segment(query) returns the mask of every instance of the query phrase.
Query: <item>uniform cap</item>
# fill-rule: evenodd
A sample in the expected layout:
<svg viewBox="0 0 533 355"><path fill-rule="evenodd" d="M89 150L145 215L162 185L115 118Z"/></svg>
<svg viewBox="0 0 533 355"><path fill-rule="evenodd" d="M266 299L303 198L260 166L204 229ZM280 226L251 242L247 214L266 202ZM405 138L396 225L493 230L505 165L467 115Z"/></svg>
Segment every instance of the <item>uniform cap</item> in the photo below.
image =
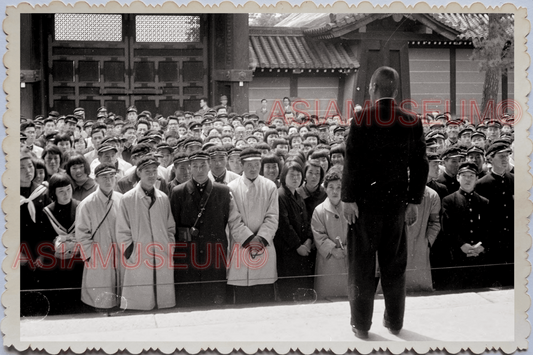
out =
<svg viewBox="0 0 533 355"><path fill-rule="evenodd" d="M180 164L185 162L189 162L190 161L188 156L185 154L177 154L173 159L173 164Z"/></svg>
<svg viewBox="0 0 533 355"><path fill-rule="evenodd" d="M137 171L142 169L150 165L154 165L159 166L160 164L155 155L154 155L151 154L144 157L139 161L136 170L137 168Z"/></svg>
<svg viewBox="0 0 533 355"><path fill-rule="evenodd" d="M113 151L118 152L117 148L113 145L109 144L102 144L98 147L97 154L99 155L109 151L115 150Z"/></svg>
<svg viewBox="0 0 533 355"><path fill-rule="evenodd" d="M209 160L209 154L206 152L202 150L191 153L188 157L189 161L200 160Z"/></svg>
<svg viewBox="0 0 533 355"><path fill-rule="evenodd" d="M466 127L462 129L458 134L459 137L463 135L464 133L468 133L468 132L472 133L475 131L470 127Z"/></svg>
<svg viewBox="0 0 533 355"><path fill-rule="evenodd" d="M95 172L94 170L95 177L106 174L111 174L109 173L115 174L117 173L117 169L113 165L109 164L100 164L95 168Z"/></svg>
<svg viewBox="0 0 533 355"><path fill-rule="evenodd" d="M261 153L259 150L252 148L247 148L241 151L239 155L241 160L245 161L261 160Z"/></svg>
<svg viewBox="0 0 533 355"><path fill-rule="evenodd" d="M457 146L453 146L448 148L441 153L441 159L445 159L457 157L464 157L465 155L463 151L458 147Z"/></svg>
<svg viewBox="0 0 533 355"><path fill-rule="evenodd" d="M466 152L466 154L467 156L472 153L478 153L482 155L486 154L485 153L484 149L481 148L476 146L471 146Z"/></svg>
<svg viewBox="0 0 533 355"><path fill-rule="evenodd" d="M477 175L478 171L478 168L476 164L472 162L463 162L459 167L457 174L458 175L462 173L469 172L473 173L473 174Z"/></svg>
<svg viewBox="0 0 533 355"><path fill-rule="evenodd" d="M498 153L509 152L511 152L511 150L509 142L501 142L503 141L496 142L496 141L488 147L486 154L488 156L492 156Z"/></svg>
<svg viewBox="0 0 533 355"><path fill-rule="evenodd" d="M441 160L439 154L435 153L427 153L428 162L429 161L442 161L442 158Z"/></svg>
<svg viewBox="0 0 533 355"><path fill-rule="evenodd" d="M484 139L486 139L486 134L480 131L476 131L472 134L471 138L473 138L477 136L482 137Z"/></svg>

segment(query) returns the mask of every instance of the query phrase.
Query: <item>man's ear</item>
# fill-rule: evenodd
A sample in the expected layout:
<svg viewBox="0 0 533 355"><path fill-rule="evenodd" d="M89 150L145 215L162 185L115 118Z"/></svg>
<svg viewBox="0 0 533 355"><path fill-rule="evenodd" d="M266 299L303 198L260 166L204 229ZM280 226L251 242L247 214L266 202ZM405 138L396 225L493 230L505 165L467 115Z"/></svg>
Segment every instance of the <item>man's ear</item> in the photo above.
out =
<svg viewBox="0 0 533 355"><path fill-rule="evenodd" d="M141 177L140 178L140 173L139 169L136 169L135 173L138 178L140 179Z"/></svg>

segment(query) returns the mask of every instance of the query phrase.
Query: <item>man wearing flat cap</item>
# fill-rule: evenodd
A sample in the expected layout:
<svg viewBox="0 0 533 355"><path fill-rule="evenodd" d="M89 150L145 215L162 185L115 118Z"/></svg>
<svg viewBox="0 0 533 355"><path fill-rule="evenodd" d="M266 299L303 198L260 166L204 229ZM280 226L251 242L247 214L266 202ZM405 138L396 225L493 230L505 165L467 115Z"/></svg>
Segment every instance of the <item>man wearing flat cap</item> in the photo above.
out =
<svg viewBox="0 0 533 355"><path fill-rule="evenodd" d="M210 148L206 151L209 155L209 164L210 170L208 174L209 179L214 182L220 183L226 185L240 176L233 172L226 169L228 158L228 154L226 150L223 146L215 146Z"/></svg>
<svg viewBox="0 0 533 355"><path fill-rule="evenodd" d="M476 192L490 201L490 210L491 232L494 236L494 240L497 252L492 255L494 263L500 265L494 269L494 277L493 282L497 285L510 286L514 284L514 276L513 272L514 260L514 174L508 173L509 160L509 156L511 149L509 145L505 143L494 143L487 149L487 158L492 165L489 173L478 181L475 188Z"/></svg>
<svg viewBox="0 0 533 355"><path fill-rule="evenodd" d="M461 124L459 120L451 120L446 122L446 128L445 130L447 135L447 139L445 141L445 148L448 148L458 143L458 135L461 128Z"/></svg>
<svg viewBox="0 0 533 355"><path fill-rule="evenodd" d="M173 157L173 166L174 178L169 182L167 186L167 190L169 191L169 196L172 200L172 192L175 187L188 181L191 177L191 171L189 158L187 153L183 152L176 152Z"/></svg>
<svg viewBox="0 0 533 355"><path fill-rule="evenodd" d="M472 135L474 131L471 127L465 127L460 130L458 134L458 145L463 146L470 148L472 144L471 139Z"/></svg>
<svg viewBox="0 0 533 355"><path fill-rule="evenodd" d="M490 144L499 138L500 138L501 130L502 126L500 122L496 120L491 120L487 122L487 139L489 143Z"/></svg>
<svg viewBox="0 0 533 355"><path fill-rule="evenodd" d="M75 234L77 242L81 244L84 252L82 255L90 267L84 267L81 292L81 301L88 305L100 309L107 309L119 306L120 298L116 296L121 294L122 274L122 266L117 248L117 241L115 237L116 217L118 212L122 194L114 191L117 169L113 164L99 164L95 169L95 178L98 188L84 199L79 205L76 212L76 227ZM108 263L104 261L107 255L111 255Z"/></svg>
<svg viewBox="0 0 533 355"><path fill-rule="evenodd" d="M100 144L97 150L97 154L98 158L93 161L90 165L91 169L90 177L94 179L94 173L96 166L103 163L107 164L111 164L115 166L117 170L117 179L123 178L126 174L127 170L131 168L131 164L127 163L122 159L118 157L118 147L119 142L114 138L104 140L102 144Z"/></svg>
<svg viewBox="0 0 533 355"><path fill-rule="evenodd" d="M444 170L437 180L437 182L444 184L447 187L449 195L459 189L459 183L456 178L458 168L461 162L464 160L465 156L464 152L457 146L453 146L445 149L441 154L441 158L444 166Z"/></svg>
<svg viewBox="0 0 533 355"><path fill-rule="evenodd" d="M442 202L442 225L443 235L451 244L451 251L454 258L454 266L463 268L456 269L454 274L453 287L459 289L469 288L488 287L487 275L492 271L482 265L489 262L491 254L495 252L492 234L490 232L490 220L489 201L474 191L477 180L477 166L470 162L464 162L458 167L457 178L460 186L458 190L444 198Z"/></svg>
<svg viewBox="0 0 533 355"><path fill-rule="evenodd" d="M480 148L485 149L486 136L485 133L484 133L480 131L475 131L472 135L471 137L472 145Z"/></svg>
<svg viewBox="0 0 533 355"><path fill-rule="evenodd" d="M245 228L230 194L230 189L220 184L214 183L208 178L210 154L202 151L197 151L188 156L191 168L191 180L177 186L172 191L170 204L177 228L176 239L177 243L175 276L177 299L180 305L187 305L212 304L219 305L226 302L226 265L228 245L228 237L226 233L227 225L232 235L241 235Z"/></svg>
<svg viewBox="0 0 533 355"><path fill-rule="evenodd" d="M139 177L137 173L137 166L138 162L142 160L145 156L149 155L153 155L150 145L146 143L139 143L132 149L131 158L132 162L134 165L125 172L125 176L118 180L116 187L116 190L124 194L135 187L139 181ZM168 191L166 182L163 177L167 173L165 169L158 165L158 173L156 181L154 187L160 190L168 196ZM157 159L159 157L154 157Z"/></svg>
<svg viewBox="0 0 533 355"><path fill-rule="evenodd" d="M277 270L276 253L273 240L278 227L279 215L278 191L275 183L258 174L261 167L261 152L253 148L246 148L240 152L239 156L243 169L243 175L229 183L228 186L231 190L238 210L246 227L245 232L237 234L231 234L231 241L230 250L235 250L237 254L232 253L230 269L228 273L228 284L232 286L233 303L272 302L275 297L274 284L277 280ZM249 262L243 263L243 258Z"/></svg>
<svg viewBox="0 0 533 355"><path fill-rule="evenodd" d="M117 217L116 236L119 249L125 269L120 308L143 310L151 310L155 308L167 308L174 307L176 303L174 285L171 254L175 236L175 224L171 211L168 196L154 187L157 177L157 168L159 164L157 158L152 155L147 155L138 162L136 170L139 182L133 189L125 193L122 199Z"/></svg>
<svg viewBox="0 0 533 355"><path fill-rule="evenodd" d="M485 167L485 153L484 149L481 148L476 146L471 146L466 152L466 161L471 162L472 162L476 165L478 169L477 178L480 179L484 177L487 173L484 169Z"/></svg>

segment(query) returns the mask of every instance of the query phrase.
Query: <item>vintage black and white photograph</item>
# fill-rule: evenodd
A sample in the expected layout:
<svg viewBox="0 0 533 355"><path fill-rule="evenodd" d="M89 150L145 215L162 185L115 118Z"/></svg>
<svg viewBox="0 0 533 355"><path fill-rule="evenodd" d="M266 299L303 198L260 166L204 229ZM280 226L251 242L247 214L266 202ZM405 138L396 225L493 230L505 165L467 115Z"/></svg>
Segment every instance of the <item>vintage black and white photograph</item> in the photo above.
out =
<svg viewBox="0 0 533 355"><path fill-rule="evenodd" d="M172 7L67 6L58 3L48 8L10 7L7 17L18 27L6 32L18 62L8 69L9 95L19 97L10 108L9 135L19 136L20 150L13 150L11 165L19 153L20 176L11 188L20 192L18 219L15 207L4 211L20 232L12 234L3 266L12 289L8 316L18 324L15 336L7 335L3 342L62 349L106 348L109 343L124 347L176 349L195 343L219 349L270 347L285 353L293 343L295 349L374 349L398 346L455 350L495 348L510 351L527 348L529 325L525 325L527 261L528 173L528 115L525 100L524 30L525 12L515 7L412 11L398 6L382 9L295 12L217 11Z"/></svg>

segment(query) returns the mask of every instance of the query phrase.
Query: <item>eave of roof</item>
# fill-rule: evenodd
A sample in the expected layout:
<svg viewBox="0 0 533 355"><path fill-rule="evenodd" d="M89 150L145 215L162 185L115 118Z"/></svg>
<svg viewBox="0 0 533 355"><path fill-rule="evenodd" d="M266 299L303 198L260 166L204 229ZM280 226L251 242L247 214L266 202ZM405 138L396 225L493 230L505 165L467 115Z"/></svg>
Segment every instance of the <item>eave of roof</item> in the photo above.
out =
<svg viewBox="0 0 533 355"><path fill-rule="evenodd" d="M350 49L340 42L335 42L316 40L303 35L302 29L286 28L263 28L251 27L249 37L250 59L250 67L253 69L257 68L274 69L357 69L360 65L357 59Z"/></svg>

